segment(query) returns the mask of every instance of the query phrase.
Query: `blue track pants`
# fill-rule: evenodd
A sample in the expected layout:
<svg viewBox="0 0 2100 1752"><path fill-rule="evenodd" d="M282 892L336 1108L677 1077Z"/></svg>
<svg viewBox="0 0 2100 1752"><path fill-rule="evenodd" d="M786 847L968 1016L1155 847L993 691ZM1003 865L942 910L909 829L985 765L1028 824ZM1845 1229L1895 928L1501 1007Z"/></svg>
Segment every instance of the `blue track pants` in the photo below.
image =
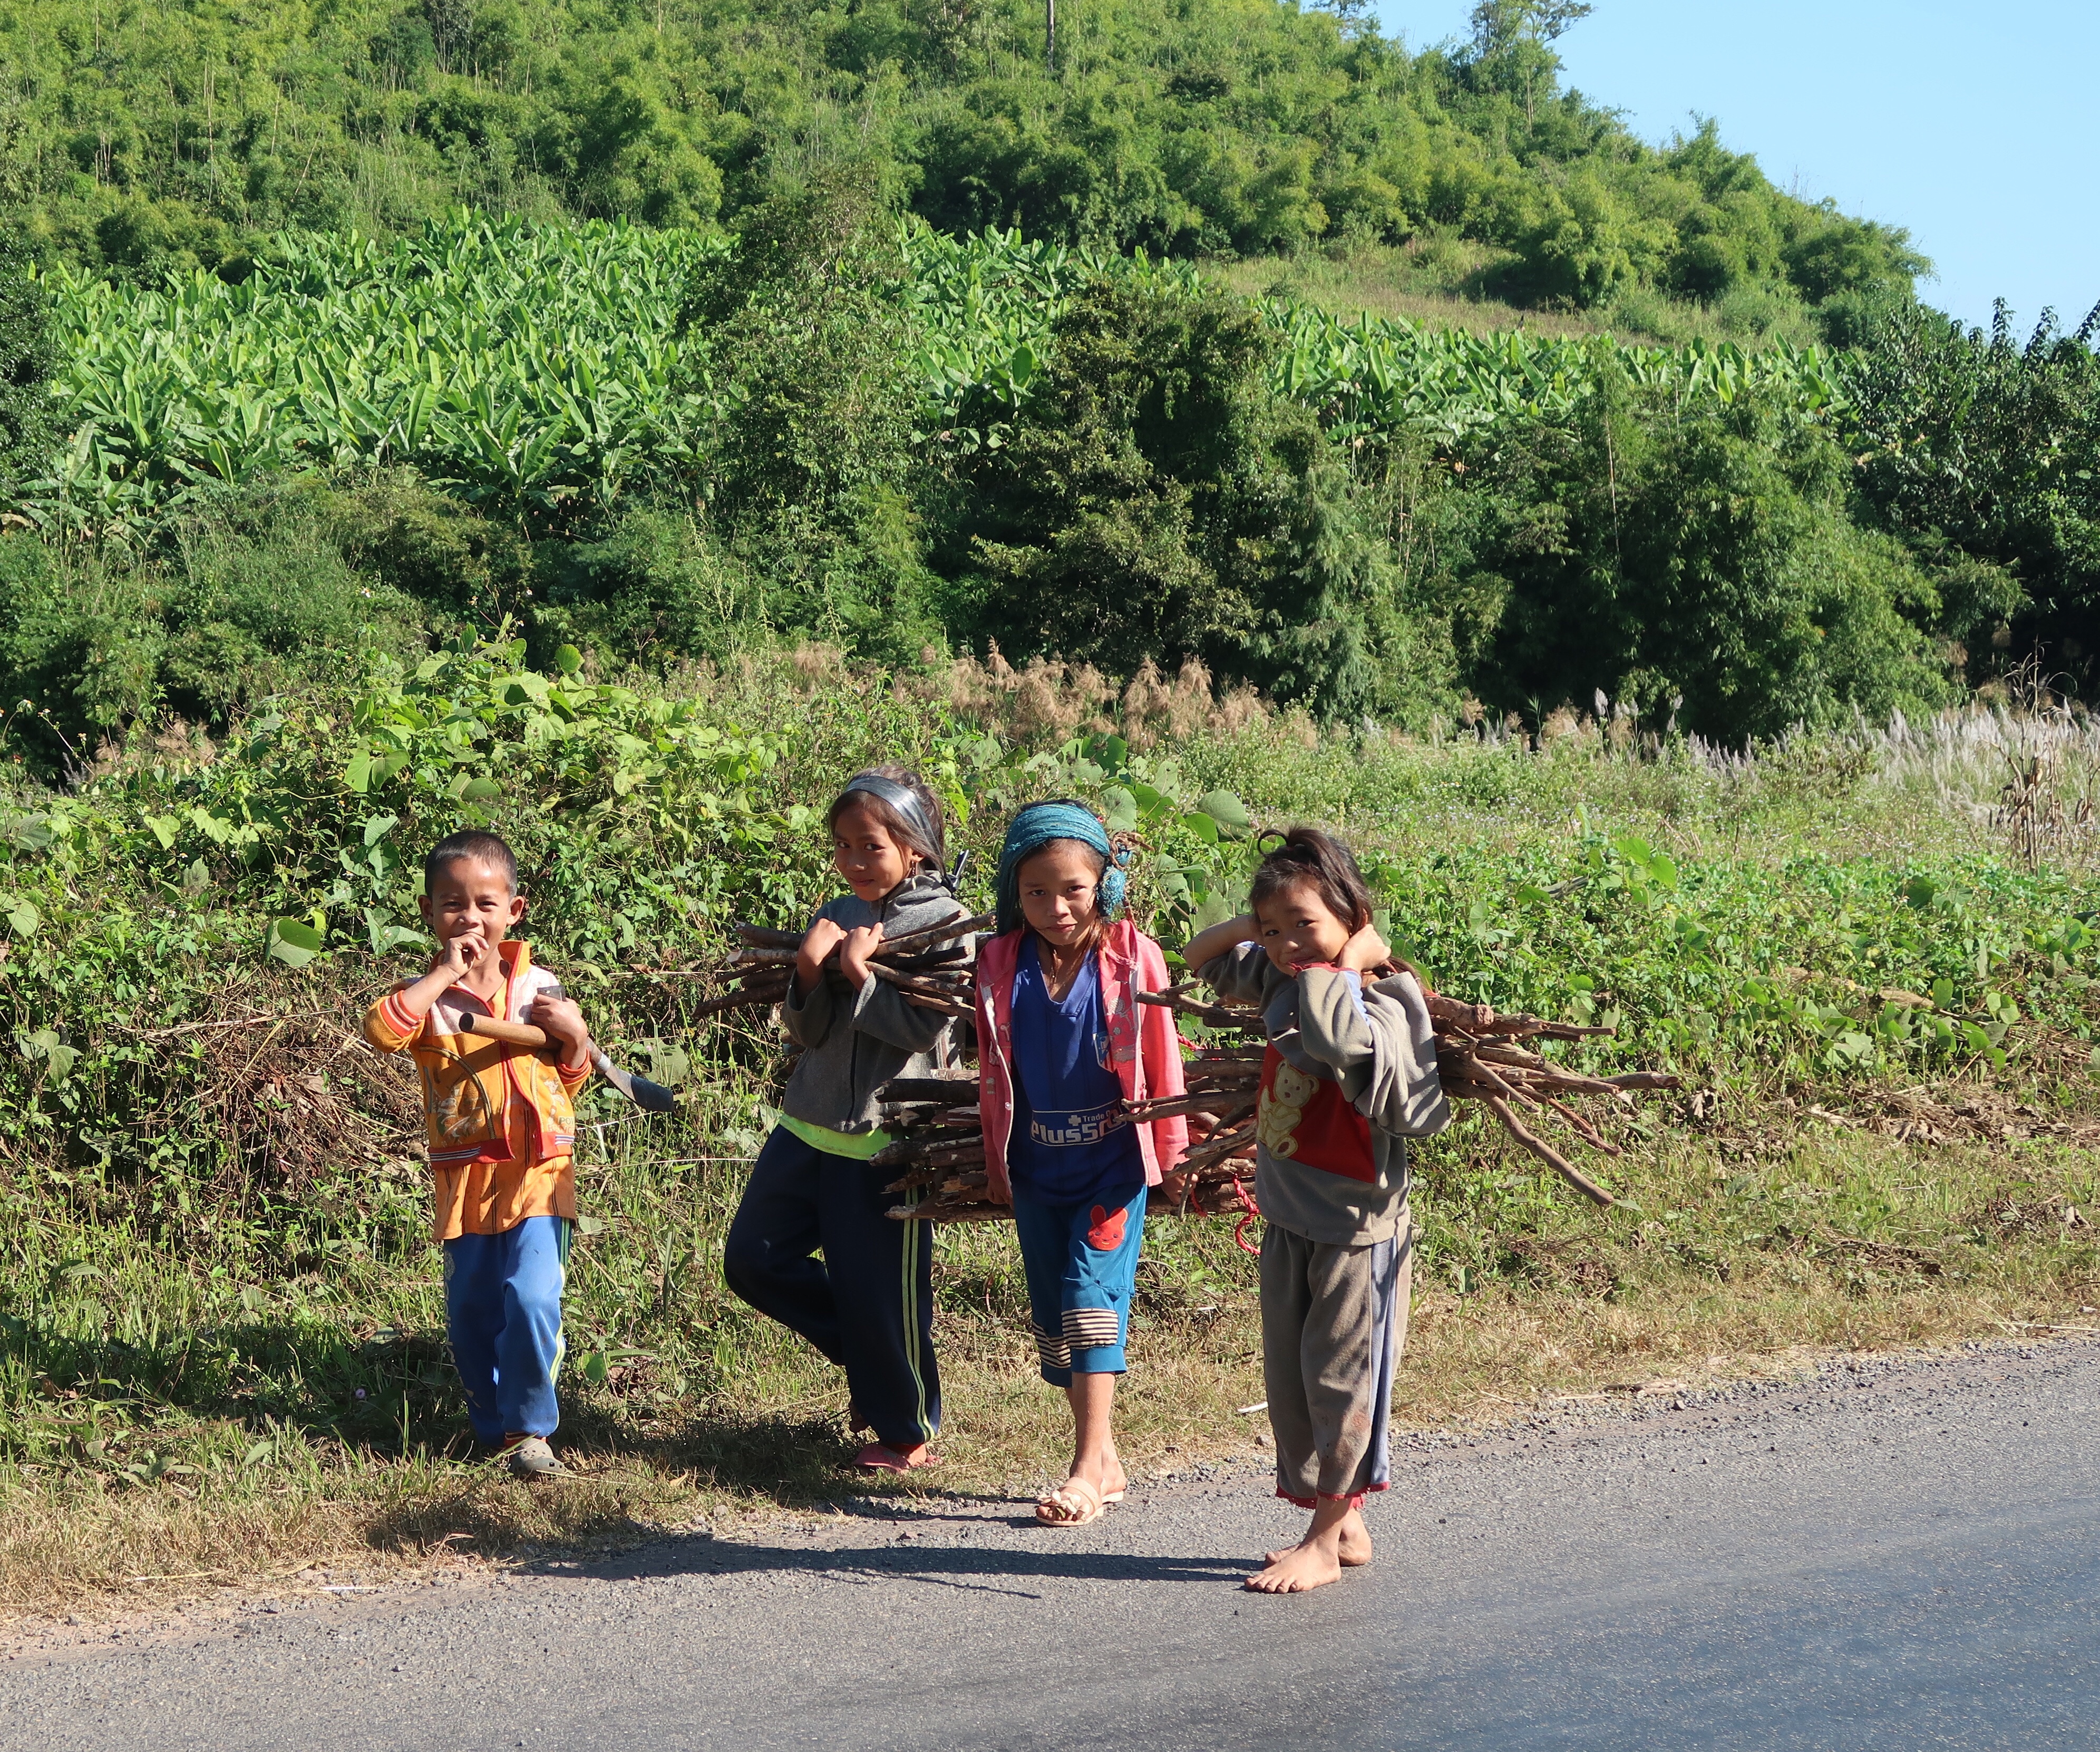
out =
<svg viewBox="0 0 2100 1752"><path fill-rule="evenodd" d="M549 1436L559 1423L554 1384L564 1351L561 1304L571 1225L566 1218L533 1216L500 1233L464 1235L444 1242L448 1329L454 1359L462 1381L474 1433L484 1443L499 1443L508 1435Z"/></svg>

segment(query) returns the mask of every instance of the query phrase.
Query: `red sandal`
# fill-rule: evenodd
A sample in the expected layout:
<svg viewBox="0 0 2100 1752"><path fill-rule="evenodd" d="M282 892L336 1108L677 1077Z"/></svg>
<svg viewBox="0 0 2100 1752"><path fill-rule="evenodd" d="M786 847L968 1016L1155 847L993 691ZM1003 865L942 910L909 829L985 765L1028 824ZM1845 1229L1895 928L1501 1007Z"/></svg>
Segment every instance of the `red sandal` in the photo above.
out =
<svg viewBox="0 0 2100 1752"><path fill-rule="evenodd" d="M856 1454L854 1463L861 1469L903 1474L938 1463L938 1457L932 1453L929 1445L923 1443L903 1451L880 1441L868 1444Z"/></svg>

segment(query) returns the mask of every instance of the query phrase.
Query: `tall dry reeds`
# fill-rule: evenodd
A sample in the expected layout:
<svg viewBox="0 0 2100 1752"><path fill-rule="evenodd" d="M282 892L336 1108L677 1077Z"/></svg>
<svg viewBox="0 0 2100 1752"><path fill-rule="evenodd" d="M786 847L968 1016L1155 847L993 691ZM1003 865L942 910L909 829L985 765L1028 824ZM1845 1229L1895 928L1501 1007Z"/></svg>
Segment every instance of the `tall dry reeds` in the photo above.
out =
<svg viewBox="0 0 2100 1752"><path fill-rule="evenodd" d="M1137 749L1202 731L1233 733L1269 716L1269 708L1251 689L1243 686L1220 694L1206 665L1190 656L1170 679L1149 658L1125 685L1090 665L1036 656L1017 669L993 642L983 660L968 654L942 662L929 647L921 671L898 677L895 686L909 698L929 703L938 701L988 732L1017 743L1063 740L1083 730L1120 733Z"/></svg>

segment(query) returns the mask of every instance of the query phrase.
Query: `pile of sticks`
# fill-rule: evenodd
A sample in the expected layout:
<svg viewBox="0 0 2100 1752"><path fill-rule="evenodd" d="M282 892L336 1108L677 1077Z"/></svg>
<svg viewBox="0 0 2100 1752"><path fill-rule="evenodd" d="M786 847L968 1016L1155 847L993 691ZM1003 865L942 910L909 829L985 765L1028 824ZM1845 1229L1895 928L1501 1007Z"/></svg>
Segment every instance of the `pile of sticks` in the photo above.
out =
<svg viewBox="0 0 2100 1752"><path fill-rule="evenodd" d="M1577 1026L1466 1004L1424 991L1437 1047L1440 1079L1447 1100L1483 1105L1517 1141L1600 1206L1612 1205L1614 1198L1518 1117L1519 1107L1558 1117L1583 1142L1613 1157L1622 1154L1567 1097L1604 1096L1630 1105L1637 1092L1681 1088L1681 1079L1668 1073L1637 1072L1604 1078L1585 1075L1552 1062L1524 1043L1612 1035L1610 1027ZM1190 1097L1132 1108L1132 1119L1157 1118L1180 1111L1208 1124L1205 1136L1190 1146L1180 1181L1183 1208L1207 1212L1244 1207L1244 1165L1253 1155L1261 1047L1228 1042L1201 1048L1189 1068ZM1139 994L1139 1002L1162 1005L1224 1033L1260 1039L1264 1030L1256 1012L1192 998L1186 982L1161 992Z"/></svg>
<svg viewBox="0 0 2100 1752"><path fill-rule="evenodd" d="M870 969L876 978L898 988L912 1004L959 1017L973 1014L974 968L973 947L961 939L990 929L994 917L986 914L963 917L885 941L870 960ZM700 1017L741 1009L769 1009L786 1001L803 934L740 923L735 928L742 945L716 973L727 989L697 1006L694 1013ZM836 951L825 964L828 975L836 978L838 962Z"/></svg>
<svg viewBox="0 0 2100 1752"><path fill-rule="evenodd" d="M892 1218L941 1221L1002 1220L1012 1218L1011 1205L993 1202L989 1194L977 1080L974 1072L932 1077L893 1079L880 1090L876 1122L894 1140L869 1159L874 1167L902 1170L884 1189L903 1198L887 1212Z"/></svg>

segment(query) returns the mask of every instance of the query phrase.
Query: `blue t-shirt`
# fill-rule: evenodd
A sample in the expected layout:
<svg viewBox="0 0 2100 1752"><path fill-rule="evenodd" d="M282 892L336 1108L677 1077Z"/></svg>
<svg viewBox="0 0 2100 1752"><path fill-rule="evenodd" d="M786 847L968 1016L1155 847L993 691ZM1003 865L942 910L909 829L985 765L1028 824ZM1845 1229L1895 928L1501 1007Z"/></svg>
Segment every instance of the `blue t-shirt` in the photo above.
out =
<svg viewBox="0 0 2100 1752"><path fill-rule="evenodd" d="M1122 1085L1114 1067L1102 1011L1096 956L1089 953L1061 1002L1052 999L1039 957L1035 936L1030 931L1018 959L1012 1001L1012 1043L1015 1105L1008 1160L1010 1176L1038 1199L1060 1203L1089 1204L1144 1183L1143 1161L1135 1130L1121 1119Z"/></svg>

